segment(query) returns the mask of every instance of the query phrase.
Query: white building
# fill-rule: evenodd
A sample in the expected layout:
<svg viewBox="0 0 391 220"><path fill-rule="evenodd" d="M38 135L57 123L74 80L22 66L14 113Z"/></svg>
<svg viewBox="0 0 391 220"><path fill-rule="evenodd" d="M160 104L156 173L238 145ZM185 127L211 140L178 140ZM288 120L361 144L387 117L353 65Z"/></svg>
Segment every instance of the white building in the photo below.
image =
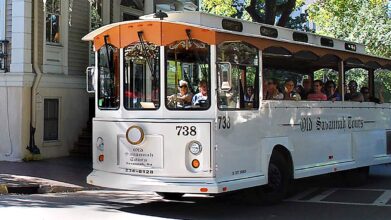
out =
<svg viewBox="0 0 391 220"><path fill-rule="evenodd" d="M64 156L68 155L93 112L89 112L90 95L85 92L85 70L89 63L90 47L88 43L82 42L81 38L93 28L114 22L136 19L142 15L152 13L157 10L195 10L200 2L189 0L178 1L172 0L36 0L0 0L0 130L0 160L15 161L30 157L31 153L26 147L37 146L43 158ZM34 135L30 128L30 123L36 130Z"/></svg>

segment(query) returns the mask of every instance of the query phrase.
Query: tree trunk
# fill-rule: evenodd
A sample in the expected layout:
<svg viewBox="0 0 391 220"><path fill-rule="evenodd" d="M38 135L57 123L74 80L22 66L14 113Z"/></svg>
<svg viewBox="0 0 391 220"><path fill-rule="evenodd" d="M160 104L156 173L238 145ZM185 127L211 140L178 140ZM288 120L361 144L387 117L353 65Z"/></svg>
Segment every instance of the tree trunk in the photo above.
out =
<svg viewBox="0 0 391 220"><path fill-rule="evenodd" d="M257 9L258 1L259 0L251 0L250 5L244 9L249 13L249 14L253 20L255 22L264 23L264 19L260 16Z"/></svg>
<svg viewBox="0 0 391 220"><path fill-rule="evenodd" d="M276 10L276 0L265 0L265 23L268 24L273 25L275 24Z"/></svg>
<svg viewBox="0 0 391 220"><path fill-rule="evenodd" d="M282 9L282 13L280 18L277 24L279 26L285 27L294 8L296 3L296 0L288 0L288 2L283 5Z"/></svg>

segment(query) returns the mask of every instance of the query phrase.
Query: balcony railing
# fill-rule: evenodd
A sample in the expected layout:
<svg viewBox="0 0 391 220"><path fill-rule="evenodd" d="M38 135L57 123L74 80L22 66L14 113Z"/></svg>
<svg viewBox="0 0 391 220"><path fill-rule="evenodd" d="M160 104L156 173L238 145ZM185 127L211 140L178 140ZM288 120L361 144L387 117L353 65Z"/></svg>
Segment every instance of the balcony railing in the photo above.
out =
<svg viewBox="0 0 391 220"><path fill-rule="evenodd" d="M9 41L7 40L0 40L0 71L2 72L6 72L8 71L7 67L8 59L7 61L8 55L8 54L7 50Z"/></svg>

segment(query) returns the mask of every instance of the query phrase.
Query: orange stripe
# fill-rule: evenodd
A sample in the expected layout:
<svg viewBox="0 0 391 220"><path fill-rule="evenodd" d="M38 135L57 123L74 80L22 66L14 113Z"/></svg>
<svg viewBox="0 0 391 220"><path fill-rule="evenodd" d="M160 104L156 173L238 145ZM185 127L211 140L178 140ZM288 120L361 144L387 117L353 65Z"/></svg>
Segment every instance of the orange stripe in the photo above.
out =
<svg viewBox="0 0 391 220"><path fill-rule="evenodd" d="M167 45L179 40L189 39L188 38L186 32L187 29L191 30L191 35L192 39L196 39L203 42L208 44L211 45L216 43L215 39L215 31L200 28L196 27L179 24L169 23L163 23L162 32L162 43L163 45Z"/></svg>
<svg viewBox="0 0 391 220"><path fill-rule="evenodd" d="M107 30L94 38L94 44L95 50L98 50L105 44L104 40L104 36L109 36L107 40L108 44L110 44L118 48L120 48L120 31L119 33L120 28L121 27L117 26Z"/></svg>

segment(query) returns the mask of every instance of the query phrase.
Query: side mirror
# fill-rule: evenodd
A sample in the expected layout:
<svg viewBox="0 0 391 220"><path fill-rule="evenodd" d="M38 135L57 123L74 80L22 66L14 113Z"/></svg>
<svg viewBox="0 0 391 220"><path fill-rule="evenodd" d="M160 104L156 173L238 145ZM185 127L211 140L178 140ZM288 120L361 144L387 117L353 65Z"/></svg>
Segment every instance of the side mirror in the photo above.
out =
<svg viewBox="0 0 391 220"><path fill-rule="evenodd" d="M86 70L86 89L88 93L95 93L95 67L88 67Z"/></svg>
<svg viewBox="0 0 391 220"><path fill-rule="evenodd" d="M231 70L231 64L229 63L223 62L225 63L218 63L217 65L219 81L219 88L223 91L229 91L231 88L232 83Z"/></svg>

